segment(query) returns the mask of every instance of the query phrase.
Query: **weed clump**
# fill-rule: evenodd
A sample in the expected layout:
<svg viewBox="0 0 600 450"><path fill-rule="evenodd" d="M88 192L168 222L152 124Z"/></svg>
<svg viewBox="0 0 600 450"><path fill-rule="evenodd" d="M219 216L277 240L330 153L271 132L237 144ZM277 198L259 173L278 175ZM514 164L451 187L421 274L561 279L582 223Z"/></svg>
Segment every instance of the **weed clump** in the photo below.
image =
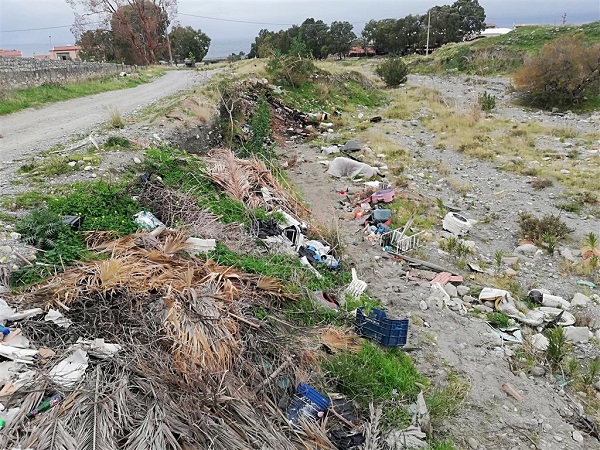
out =
<svg viewBox="0 0 600 450"><path fill-rule="evenodd" d="M105 147L110 148L118 147L125 148L131 148L131 142L126 138L119 136L112 136L107 139L107 140L105 144Z"/></svg>
<svg viewBox="0 0 600 450"><path fill-rule="evenodd" d="M544 242L548 242L553 239L559 240L564 238L568 234L573 231L561 220L559 216L551 214L543 216L542 218L537 218L528 213L522 213L519 218L520 234L522 238L529 239L538 244Z"/></svg>
<svg viewBox="0 0 600 450"><path fill-rule="evenodd" d="M388 87L396 87L405 82L406 82L408 73L408 68L401 58L395 57L385 61L378 66L375 71L383 80Z"/></svg>
<svg viewBox="0 0 600 450"><path fill-rule="evenodd" d="M58 238L68 230L68 226L62 223L60 216L46 209L39 209L33 211L19 222L16 228L17 232L21 234L25 243L33 246L42 250L48 250L53 248L56 244Z"/></svg>
<svg viewBox="0 0 600 450"><path fill-rule="evenodd" d="M490 112L496 107L496 97L490 94L486 91L478 97L478 103L482 110L489 113Z"/></svg>
<svg viewBox="0 0 600 450"><path fill-rule="evenodd" d="M250 137L243 147L240 153L241 157L258 156L268 162L275 157L272 147L271 140L271 118L270 109L264 95L260 95L256 108L255 108L249 123L251 129L250 133Z"/></svg>

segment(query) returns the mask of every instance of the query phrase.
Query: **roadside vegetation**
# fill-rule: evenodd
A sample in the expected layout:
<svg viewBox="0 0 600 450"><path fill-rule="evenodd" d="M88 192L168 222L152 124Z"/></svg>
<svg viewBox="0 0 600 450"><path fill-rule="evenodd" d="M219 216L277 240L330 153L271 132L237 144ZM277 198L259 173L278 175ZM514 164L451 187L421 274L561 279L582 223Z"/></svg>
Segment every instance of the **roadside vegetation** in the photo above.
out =
<svg viewBox="0 0 600 450"><path fill-rule="evenodd" d="M150 67L123 77L116 75L78 82L65 82L47 83L40 86L19 89L0 91L0 115L10 114L29 107L39 107L45 104L77 98L104 92L130 88L153 81L157 77L161 76L165 73L166 69L162 67Z"/></svg>

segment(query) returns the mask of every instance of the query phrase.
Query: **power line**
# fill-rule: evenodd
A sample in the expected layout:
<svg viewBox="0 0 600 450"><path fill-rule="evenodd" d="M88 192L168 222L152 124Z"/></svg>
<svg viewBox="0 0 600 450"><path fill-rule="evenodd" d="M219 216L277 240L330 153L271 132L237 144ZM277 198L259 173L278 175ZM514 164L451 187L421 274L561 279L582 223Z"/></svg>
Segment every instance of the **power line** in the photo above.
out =
<svg viewBox="0 0 600 450"><path fill-rule="evenodd" d="M35 31L48 30L52 29L69 28L73 26L71 25L67 25L63 26L56 26L52 27L34 28L27 29L9 30L0 30L1 33L23 32L31 31Z"/></svg>
<svg viewBox="0 0 600 450"><path fill-rule="evenodd" d="M191 14L189 14L178 12L178 15L185 16L200 18L211 20L227 22L238 23L259 25L280 26L289 26L300 25L297 23L276 23L264 22L250 21L231 19L220 18L214 17ZM348 22L354 24L365 24L369 21L361 21L359 22ZM321 25L319 24L306 24L309 25Z"/></svg>

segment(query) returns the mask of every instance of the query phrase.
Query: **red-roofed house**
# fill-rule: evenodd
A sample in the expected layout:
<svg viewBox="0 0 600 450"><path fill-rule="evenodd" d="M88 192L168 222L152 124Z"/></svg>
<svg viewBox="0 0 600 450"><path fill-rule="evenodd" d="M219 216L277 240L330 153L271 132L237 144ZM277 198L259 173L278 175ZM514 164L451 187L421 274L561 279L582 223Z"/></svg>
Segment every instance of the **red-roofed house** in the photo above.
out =
<svg viewBox="0 0 600 450"><path fill-rule="evenodd" d="M0 49L0 56L23 57L22 56L22 52L18 50L6 50Z"/></svg>
<svg viewBox="0 0 600 450"><path fill-rule="evenodd" d="M351 48L351 49L346 56L353 57L375 56L376 52L375 52L374 48L370 47L362 48L364 47L359 46L355 46Z"/></svg>
<svg viewBox="0 0 600 450"><path fill-rule="evenodd" d="M66 46L62 46L54 47L50 52L50 59L57 60L79 60L79 52L81 47L74 45L70 45Z"/></svg>

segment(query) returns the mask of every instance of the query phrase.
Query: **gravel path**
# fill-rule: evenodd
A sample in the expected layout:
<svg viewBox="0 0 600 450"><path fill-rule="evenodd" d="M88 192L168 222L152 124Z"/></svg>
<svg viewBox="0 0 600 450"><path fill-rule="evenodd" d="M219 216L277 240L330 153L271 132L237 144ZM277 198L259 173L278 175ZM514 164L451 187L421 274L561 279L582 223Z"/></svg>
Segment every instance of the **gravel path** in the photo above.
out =
<svg viewBox="0 0 600 450"><path fill-rule="evenodd" d="M198 71L169 71L163 76L150 83L138 86L130 89L108 92L51 104L38 109L28 109L0 118L0 168L14 160L34 155L59 143L67 142L69 137L89 132L109 120L111 110L116 109L125 116L140 110L152 103L160 99L184 90L190 89L207 81L217 71L196 72Z"/></svg>

